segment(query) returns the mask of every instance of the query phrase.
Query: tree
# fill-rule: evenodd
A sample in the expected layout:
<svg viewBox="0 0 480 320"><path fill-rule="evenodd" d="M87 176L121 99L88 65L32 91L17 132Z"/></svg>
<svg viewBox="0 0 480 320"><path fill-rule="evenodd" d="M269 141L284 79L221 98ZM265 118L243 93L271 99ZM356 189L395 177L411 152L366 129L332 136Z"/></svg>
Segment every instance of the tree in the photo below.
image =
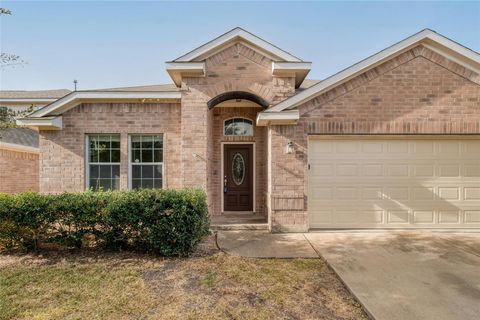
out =
<svg viewBox="0 0 480 320"><path fill-rule="evenodd" d="M20 65L26 64L25 63L25 61L20 58L20 56L13 54L8 53L0 52L0 66L1 68L9 66ZM0 8L0 16L9 15L13 14L12 13L9 9L4 8Z"/></svg>

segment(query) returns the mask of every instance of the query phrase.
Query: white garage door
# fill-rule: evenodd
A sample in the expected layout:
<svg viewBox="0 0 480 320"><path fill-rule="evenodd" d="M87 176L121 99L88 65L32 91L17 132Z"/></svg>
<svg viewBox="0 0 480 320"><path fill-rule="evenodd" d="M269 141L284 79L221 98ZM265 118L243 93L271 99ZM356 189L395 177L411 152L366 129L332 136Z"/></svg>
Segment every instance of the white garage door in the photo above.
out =
<svg viewBox="0 0 480 320"><path fill-rule="evenodd" d="M310 228L480 228L480 140L424 139L396 139L392 138L374 139L362 137L347 139L322 139L311 137L309 141L309 172L308 179L309 191L308 204Z"/></svg>

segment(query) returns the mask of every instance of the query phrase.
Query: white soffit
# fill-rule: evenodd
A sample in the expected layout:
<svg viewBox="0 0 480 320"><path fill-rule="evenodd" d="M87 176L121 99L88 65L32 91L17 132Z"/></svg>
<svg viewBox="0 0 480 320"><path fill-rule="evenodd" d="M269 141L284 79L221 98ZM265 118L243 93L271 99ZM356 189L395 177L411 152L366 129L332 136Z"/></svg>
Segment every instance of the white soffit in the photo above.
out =
<svg viewBox="0 0 480 320"><path fill-rule="evenodd" d="M295 124L299 119L299 110L287 110L280 112L261 112L257 114L256 122L257 126L280 125L290 125Z"/></svg>
<svg viewBox="0 0 480 320"><path fill-rule="evenodd" d="M339 85L360 74L365 72L386 61L420 44L424 44L430 48L435 48L437 52L442 54L453 61L460 62L464 66L474 71L480 71L480 54L453 41L429 29L425 29L365 59L309 88L287 99L267 110L263 113L273 112L277 112L288 109L294 108L303 103Z"/></svg>
<svg viewBox="0 0 480 320"><path fill-rule="evenodd" d="M301 62L302 60L266 41L241 28L237 27L199 47L176 59L172 62L188 62L200 59L205 59L210 53L227 44L242 40L264 51L277 58L277 60L293 62Z"/></svg>
<svg viewBox="0 0 480 320"><path fill-rule="evenodd" d="M63 121L61 116L57 116L59 117L54 117L34 118L32 117L20 118L16 120L16 124L20 126L30 127L35 128L40 128L48 130L61 130L63 126Z"/></svg>
<svg viewBox="0 0 480 320"><path fill-rule="evenodd" d="M181 99L181 92L177 91L153 92L143 92L105 91L75 91L36 111L30 114L29 117L34 118L44 117L50 115L59 115L81 103L86 102L124 102L128 101L141 102L152 102L177 100Z"/></svg>
<svg viewBox="0 0 480 320"><path fill-rule="evenodd" d="M279 76L283 76L293 74L295 75L295 87L298 88L306 77L310 71L312 64L311 62L272 62L272 71L273 75Z"/></svg>

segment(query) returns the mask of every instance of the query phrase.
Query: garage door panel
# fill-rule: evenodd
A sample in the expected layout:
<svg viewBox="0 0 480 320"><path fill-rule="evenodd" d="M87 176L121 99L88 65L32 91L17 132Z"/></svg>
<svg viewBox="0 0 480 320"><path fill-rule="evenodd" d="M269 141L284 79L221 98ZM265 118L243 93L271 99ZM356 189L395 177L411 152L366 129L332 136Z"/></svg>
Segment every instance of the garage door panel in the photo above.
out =
<svg viewBox="0 0 480 320"><path fill-rule="evenodd" d="M412 227L443 228L447 227L458 228L480 227L480 153L471 154L480 150L480 140L397 140L379 139L378 140L309 140L309 155L310 173L308 177L309 191L309 221L311 227L330 228L398 228Z"/></svg>

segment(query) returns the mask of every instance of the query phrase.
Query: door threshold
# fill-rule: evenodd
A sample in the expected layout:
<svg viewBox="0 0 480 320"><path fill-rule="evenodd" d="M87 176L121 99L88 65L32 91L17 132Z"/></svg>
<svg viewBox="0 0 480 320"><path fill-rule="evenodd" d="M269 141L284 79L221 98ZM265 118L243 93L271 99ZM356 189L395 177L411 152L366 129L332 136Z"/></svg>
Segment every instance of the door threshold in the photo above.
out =
<svg viewBox="0 0 480 320"><path fill-rule="evenodd" d="M225 211L221 212L222 216L223 214L230 215L238 214L245 215L243 214L247 215L251 215L253 214L254 216L255 212L253 211Z"/></svg>

